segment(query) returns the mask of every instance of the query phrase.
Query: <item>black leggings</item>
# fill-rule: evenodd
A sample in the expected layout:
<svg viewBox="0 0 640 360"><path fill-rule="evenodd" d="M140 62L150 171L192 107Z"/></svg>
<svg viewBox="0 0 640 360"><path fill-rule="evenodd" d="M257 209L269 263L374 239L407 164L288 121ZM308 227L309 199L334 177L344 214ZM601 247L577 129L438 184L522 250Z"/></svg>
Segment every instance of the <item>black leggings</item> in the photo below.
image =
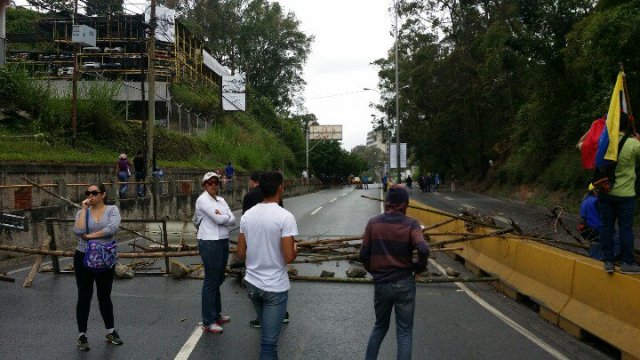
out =
<svg viewBox="0 0 640 360"><path fill-rule="evenodd" d="M114 324L113 305L110 297L113 283L114 273L114 268L100 273L94 272L87 268L83 263L84 254L76 249L74 257L75 278L78 290L78 297L76 309L76 314L78 329L80 333L86 332L93 291L93 283L95 280L100 310L106 329L114 328Z"/></svg>

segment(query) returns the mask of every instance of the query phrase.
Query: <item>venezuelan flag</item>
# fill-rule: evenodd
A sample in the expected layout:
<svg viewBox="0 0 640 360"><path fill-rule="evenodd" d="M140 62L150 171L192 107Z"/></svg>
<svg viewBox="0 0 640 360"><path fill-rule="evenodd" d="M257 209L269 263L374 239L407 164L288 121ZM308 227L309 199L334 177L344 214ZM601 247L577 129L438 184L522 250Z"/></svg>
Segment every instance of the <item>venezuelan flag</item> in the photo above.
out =
<svg viewBox="0 0 640 360"><path fill-rule="evenodd" d="M596 164L599 168L604 165L606 160L617 161L618 155L619 136L620 132L619 130L620 118L622 112L627 113L627 108L626 97L624 91L624 80L625 74L621 71L618 75L617 80L612 95L606 122L606 131L602 132L599 142L598 150L596 156Z"/></svg>

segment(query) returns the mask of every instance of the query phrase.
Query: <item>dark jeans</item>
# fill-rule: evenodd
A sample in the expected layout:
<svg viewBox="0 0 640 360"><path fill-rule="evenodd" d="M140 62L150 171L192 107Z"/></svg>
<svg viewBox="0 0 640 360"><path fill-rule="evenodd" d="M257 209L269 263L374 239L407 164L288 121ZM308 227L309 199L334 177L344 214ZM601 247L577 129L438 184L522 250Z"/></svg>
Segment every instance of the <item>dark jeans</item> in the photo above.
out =
<svg viewBox="0 0 640 360"><path fill-rule="evenodd" d="M261 343L260 360L266 360L277 359L277 345L282 323L287 308L288 296L288 291L282 292L269 292L262 290L247 282L248 295L252 302L256 312L261 322Z"/></svg>
<svg viewBox="0 0 640 360"><path fill-rule="evenodd" d="M615 225L617 220L619 232L621 259L622 263L631 264L635 263L634 251L633 218L636 202L635 197L620 197L603 194L599 196L598 206L602 223L602 227L600 235L600 239L603 255L603 261L608 262L613 262L615 258L614 249L614 239Z"/></svg>
<svg viewBox="0 0 640 360"><path fill-rule="evenodd" d="M412 333L415 303L416 287L414 277L410 277L405 279L393 282L381 283L375 283L374 305L376 317L375 325L369 339L365 359L372 360L377 359L380 346L389 328L391 312L395 307L397 346L397 360L406 360L411 359L412 349Z"/></svg>
<svg viewBox="0 0 640 360"><path fill-rule="evenodd" d="M129 178L129 175L127 171L119 171L118 174L118 180L121 182L128 182ZM119 196L122 198L126 197L128 189L129 184L120 184L119 191Z"/></svg>
<svg viewBox="0 0 640 360"><path fill-rule="evenodd" d="M85 267L83 263L84 253L76 250L74 256L74 261L75 277L78 290L78 296L76 308L76 314L78 329L81 333L86 332L93 291L93 283L95 280L99 303L99 307L106 329L114 328L114 324L113 305L110 296L112 288L114 275L114 268L100 273L94 272Z"/></svg>
<svg viewBox="0 0 640 360"><path fill-rule="evenodd" d="M222 239L220 240L198 240L198 249L204 264L205 276L203 283L202 294L202 317L204 326L208 326L214 323L219 319L221 312L221 304L220 287L225 278L225 268L227 264L229 255L229 239Z"/></svg>
<svg viewBox="0 0 640 360"><path fill-rule="evenodd" d="M143 197L145 196L145 192L146 192L144 181L145 181L145 173L141 171L136 171L135 174L135 179L138 183L136 186L136 191L138 196Z"/></svg>

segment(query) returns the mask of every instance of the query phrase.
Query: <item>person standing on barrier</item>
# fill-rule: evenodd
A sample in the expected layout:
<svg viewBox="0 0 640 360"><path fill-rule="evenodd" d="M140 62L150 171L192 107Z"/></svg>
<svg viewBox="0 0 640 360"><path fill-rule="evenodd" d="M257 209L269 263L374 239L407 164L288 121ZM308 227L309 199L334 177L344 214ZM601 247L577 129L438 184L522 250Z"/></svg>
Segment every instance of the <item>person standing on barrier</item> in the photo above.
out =
<svg viewBox="0 0 640 360"><path fill-rule="evenodd" d="M600 193L598 203L602 224L600 239L603 254L604 270L608 273L615 272L614 259L614 235L616 221L619 229L621 256L622 263L619 272L627 274L640 274L640 267L636 263L634 251L633 221L636 203L635 195L636 166L640 161L640 136L632 133L620 150L618 156L613 187L608 194ZM624 137L626 133L633 132L633 128L626 113L621 113L619 126L620 138Z"/></svg>
<svg viewBox="0 0 640 360"><path fill-rule="evenodd" d="M261 344L260 359L277 359L277 344L282 324L286 313L290 283L287 271L287 265L294 261L297 255L297 249L294 238L298 233L295 217L289 212L278 205L284 191L283 176L275 171L263 174L260 178L260 185L264 198L263 202L253 207L242 216L240 224L240 234L238 238L237 254L239 258L246 259L246 274L245 279L249 296L258 315L261 325Z"/></svg>
<svg viewBox="0 0 640 360"><path fill-rule="evenodd" d="M94 282L96 286L100 312L106 328L106 341L111 344L122 346L123 342L115 329L114 322L113 305L110 297L114 278L114 267L101 272L97 272L90 269L83 263L88 240L96 240L103 244L110 244L113 240L121 222L121 218L118 208L113 205L106 205L106 187L102 184L91 184L85 192L86 198L81 204L81 209L77 212L73 228L74 233L79 237L74 256L75 277L78 290L78 295L76 307L76 316L79 335L77 342L78 349L82 351L90 351L87 335L86 335Z"/></svg>
<svg viewBox="0 0 640 360"><path fill-rule="evenodd" d="M129 162L125 153L119 155L119 159L116 164L116 172L115 174L120 182L125 182L124 184L120 184L119 193L119 198L125 198L127 194L128 189L128 185L127 183L131 175L131 165Z"/></svg>
<svg viewBox="0 0 640 360"><path fill-rule="evenodd" d="M142 152L138 151L135 157L134 156L133 162L135 173L135 179L137 183L136 186L136 192L138 197L145 197L145 181L146 173L144 157ZM155 152L154 157L155 159Z"/></svg>
<svg viewBox="0 0 640 360"><path fill-rule="evenodd" d="M219 333L223 331L222 325L231 321L230 316L221 314L221 300L220 287L225 277L225 270L229 256L229 231L227 227L235 225L236 219L225 200L217 195L220 187L220 176L214 172L209 172L204 175L202 180L203 192L196 201L195 210L195 216L198 227L197 235L199 252L204 265L205 275L202 291L202 316L203 330L212 333Z"/></svg>
<svg viewBox="0 0 640 360"><path fill-rule="evenodd" d="M366 270L373 276L374 286L374 305L376 321L368 342L365 359L370 360L377 359L380 346L389 328L391 312L395 309L397 345L397 360L411 360L412 346L412 334L416 292L415 277L426 269L429 250L419 223L415 220L405 215L409 200L409 195L405 188L399 185L393 185L388 189L385 205L385 212L370 219L365 229L359 258ZM414 249L418 252L418 260L414 264L412 256Z"/></svg>

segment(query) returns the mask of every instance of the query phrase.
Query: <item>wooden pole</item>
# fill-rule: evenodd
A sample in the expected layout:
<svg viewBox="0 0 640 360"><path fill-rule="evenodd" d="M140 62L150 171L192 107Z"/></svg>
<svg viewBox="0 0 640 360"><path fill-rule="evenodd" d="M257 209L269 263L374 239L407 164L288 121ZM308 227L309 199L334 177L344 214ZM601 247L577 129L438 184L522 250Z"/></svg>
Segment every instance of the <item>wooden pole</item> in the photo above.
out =
<svg viewBox="0 0 640 360"><path fill-rule="evenodd" d="M118 256L121 258L151 258L174 257L180 257L195 256L199 255L199 251L195 250L196 251L158 252L120 252ZM44 249L37 249L7 245L0 244L0 250L34 254L47 255L63 257L74 257L75 251L52 250Z"/></svg>
<svg viewBox="0 0 640 360"><path fill-rule="evenodd" d="M408 205L408 208L416 209L417 210L424 211L460 220L470 223L482 226L491 228L505 230L500 227L495 225L482 222L466 217L454 215L443 212L437 210L419 207ZM384 200L377 198L370 197L365 195L361 195L361 197L377 201L384 202Z"/></svg>
<svg viewBox="0 0 640 360"><path fill-rule="evenodd" d="M81 206L64 197L46 189L40 185L27 179L23 177L21 179L26 182L34 186L48 194L53 196L66 202L70 205L77 208L81 208ZM165 245L161 242L157 241L138 232L134 230L129 229L119 225L119 229L126 231L142 238L160 245Z"/></svg>
<svg viewBox="0 0 640 360"><path fill-rule="evenodd" d="M460 282L458 283L479 282L489 282L498 281L498 277L470 277L448 278L443 277L441 278L420 278L416 279L416 283L424 284L447 283L453 283ZM289 277L291 280L317 282L327 282L350 283L373 283L373 279L361 278L330 278L310 276L295 276L291 275Z"/></svg>
<svg viewBox="0 0 640 360"><path fill-rule="evenodd" d="M24 281L23 286L27 288L31 286L39 268L44 260L44 254L39 254L35 259L29 273ZM42 250L49 250L49 241L45 238L42 242Z"/></svg>

